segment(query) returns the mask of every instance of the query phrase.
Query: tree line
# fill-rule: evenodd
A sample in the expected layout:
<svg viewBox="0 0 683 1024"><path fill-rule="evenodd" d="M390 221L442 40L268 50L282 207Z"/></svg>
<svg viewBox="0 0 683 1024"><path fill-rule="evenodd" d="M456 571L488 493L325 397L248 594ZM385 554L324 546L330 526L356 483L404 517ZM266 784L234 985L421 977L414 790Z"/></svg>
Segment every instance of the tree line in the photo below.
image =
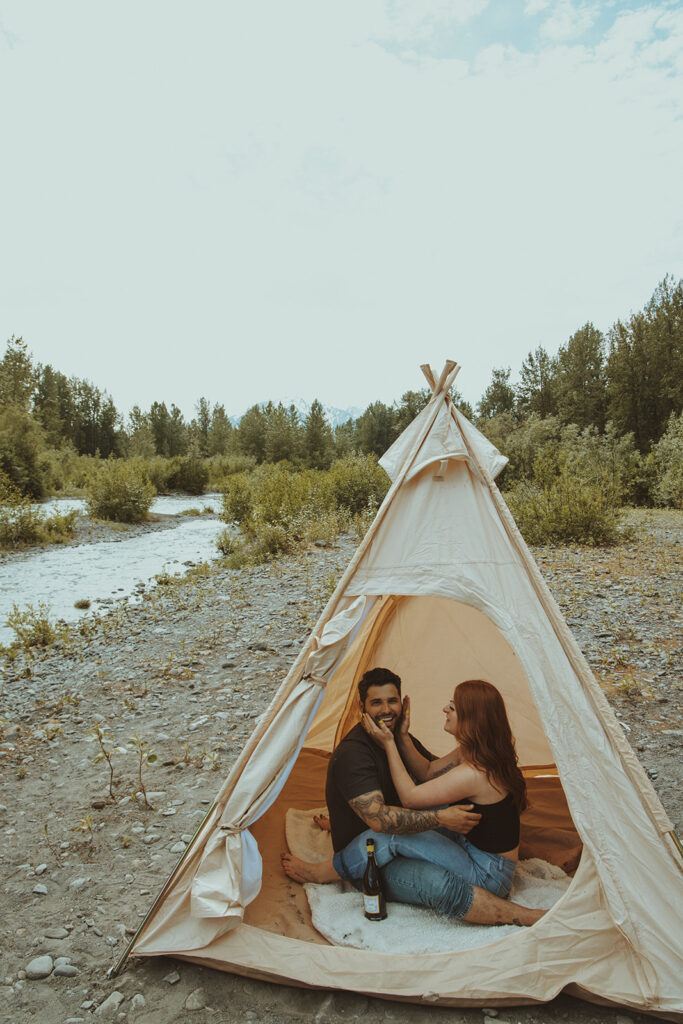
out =
<svg viewBox="0 0 683 1024"><path fill-rule="evenodd" d="M326 469L336 460L353 453L379 456L429 401L429 389L409 391L391 405L378 401L371 403L359 417L331 428L317 398L304 417L295 407L271 402L250 407L235 426L222 403L210 404L204 396L197 401L194 416L187 422L177 405L155 400L146 411L136 405L125 418L117 409L111 396L89 381L66 376L51 365L36 364L23 338L10 338L0 365L0 468L22 492L39 498L45 491L45 475L40 468L47 452L58 452L98 458L177 459L201 460L219 456L248 458L257 464L286 461L300 468ZM642 310L616 322L605 335L591 323L584 324L552 355L540 344L526 355L514 384L511 367L494 368L490 382L474 409L454 390L454 402L504 451L519 441L521 428L536 436L573 425L577 431L629 438L639 454L647 454L664 434L671 419L683 410L683 283L666 276Z"/></svg>

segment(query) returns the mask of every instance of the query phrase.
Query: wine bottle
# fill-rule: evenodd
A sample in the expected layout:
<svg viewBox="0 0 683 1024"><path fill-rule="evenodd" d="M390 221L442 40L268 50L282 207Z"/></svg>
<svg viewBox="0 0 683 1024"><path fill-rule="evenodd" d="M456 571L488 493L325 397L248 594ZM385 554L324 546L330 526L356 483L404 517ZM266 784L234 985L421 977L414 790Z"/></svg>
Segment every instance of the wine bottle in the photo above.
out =
<svg viewBox="0 0 683 1024"><path fill-rule="evenodd" d="M368 920L384 920L387 916L386 904L381 882L380 874L375 859L375 844L373 839L366 839L367 863L362 883L362 890L365 915Z"/></svg>

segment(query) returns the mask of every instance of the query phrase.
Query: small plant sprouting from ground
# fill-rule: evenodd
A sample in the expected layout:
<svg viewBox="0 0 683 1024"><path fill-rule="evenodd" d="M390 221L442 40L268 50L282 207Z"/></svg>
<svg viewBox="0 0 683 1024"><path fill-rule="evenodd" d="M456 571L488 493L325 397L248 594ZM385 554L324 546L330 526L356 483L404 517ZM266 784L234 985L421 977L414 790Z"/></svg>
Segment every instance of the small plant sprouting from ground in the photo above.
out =
<svg viewBox="0 0 683 1024"><path fill-rule="evenodd" d="M153 764L157 759L157 755L149 747L148 741L134 733L128 741L128 745L136 752L138 759L138 771L139 791L142 795L147 808L154 809L148 798L143 776L143 770L144 766Z"/></svg>
<svg viewBox="0 0 683 1024"><path fill-rule="evenodd" d="M87 735L87 742L97 742L100 749L94 760L95 763L106 761L109 771L109 794L111 799L115 801L114 784L114 770L113 757L125 752L123 747L114 747L112 737L107 727L102 725L97 721L92 729Z"/></svg>
<svg viewBox="0 0 683 1024"><path fill-rule="evenodd" d="M15 603L6 620L6 625L14 631L16 637L10 647L13 651L23 650L31 657L37 649L45 649L60 641L68 640L70 633L68 625L61 622L53 623L50 618L50 610L48 605L40 601L37 605L27 605L22 609Z"/></svg>
<svg viewBox="0 0 683 1024"><path fill-rule="evenodd" d="M88 848L92 851L96 851L95 836L95 826L91 815L88 813L73 827L72 831L81 833L83 837L83 843L87 844Z"/></svg>
<svg viewBox="0 0 683 1024"><path fill-rule="evenodd" d="M49 834L49 827L46 820L43 827L44 829L45 841L47 846L57 862L58 866L61 866L60 851L55 845Z"/></svg>
<svg viewBox="0 0 683 1024"><path fill-rule="evenodd" d="M81 610L89 609L91 607L91 603L89 599L78 599L74 604L74 608Z"/></svg>

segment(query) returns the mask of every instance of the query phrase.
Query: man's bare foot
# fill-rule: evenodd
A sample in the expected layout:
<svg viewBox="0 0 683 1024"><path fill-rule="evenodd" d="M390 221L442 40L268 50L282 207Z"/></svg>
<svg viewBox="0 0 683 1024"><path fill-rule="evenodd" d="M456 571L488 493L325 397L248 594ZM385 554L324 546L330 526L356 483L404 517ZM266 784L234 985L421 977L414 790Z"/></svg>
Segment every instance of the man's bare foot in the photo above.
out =
<svg viewBox="0 0 683 1024"><path fill-rule="evenodd" d="M322 830L327 832L331 832L331 826L329 817L321 814L322 815L314 815L313 818L315 824Z"/></svg>
<svg viewBox="0 0 683 1024"><path fill-rule="evenodd" d="M339 881L340 877L334 868L332 860L321 862L306 862L288 853L281 853L280 858L284 872L295 881L301 884L306 882L325 883Z"/></svg>

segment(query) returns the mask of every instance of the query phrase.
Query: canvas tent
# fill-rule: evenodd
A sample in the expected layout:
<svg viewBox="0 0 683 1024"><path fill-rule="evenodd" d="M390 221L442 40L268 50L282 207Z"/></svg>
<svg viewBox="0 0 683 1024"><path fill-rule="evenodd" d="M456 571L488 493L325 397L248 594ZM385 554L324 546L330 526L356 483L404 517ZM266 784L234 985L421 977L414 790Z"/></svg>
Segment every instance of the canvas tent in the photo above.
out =
<svg viewBox="0 0 683 1024"><path fill-rule="evenodd" d="M438 379L424 366L433 394L429 403L380 461L394 482L374 521L302 652L251 737L206 818L124 956L171 955L232 972L286 984L346 989L386 998L462 1006L546 1002L563 990L599 1003L616 1004L683 1021L683 993L678 962L683 911L683 856L670 822L543 581L493 481L506 461L452 404L448 392L458 368L449 361ZM398 672L412 698L414 731L435 753L445 752L436 712L457 681L473 677L490 679L504 694L533 805L523 818L522 856L538 855L576 871L567 893L541 921L518 935L498 940L492 928L491 945L456 954L396 956L333 946L314 930L301 887L295 895L278 867L287 807L312 808L324 803L325 769L331 750L356 720L355 687L365 669L384 664Z"/></svg>

